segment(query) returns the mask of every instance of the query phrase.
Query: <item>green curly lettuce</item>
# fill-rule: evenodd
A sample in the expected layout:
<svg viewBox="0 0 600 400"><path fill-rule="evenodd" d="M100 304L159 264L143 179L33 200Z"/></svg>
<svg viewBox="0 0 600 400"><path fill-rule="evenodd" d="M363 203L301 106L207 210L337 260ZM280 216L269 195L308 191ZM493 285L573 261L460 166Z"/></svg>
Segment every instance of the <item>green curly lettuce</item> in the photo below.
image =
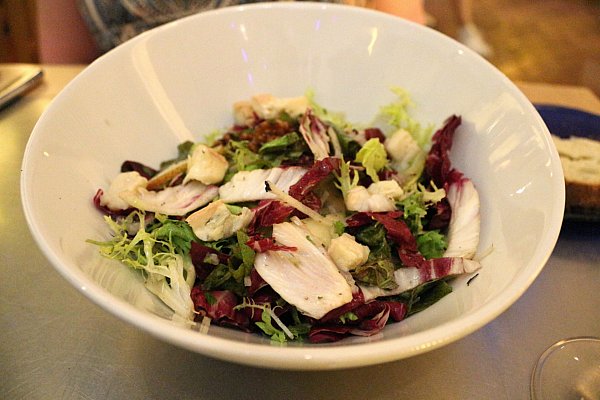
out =
<svg viewBox="0 0 600 400"><path fill-rule="evenodd" d="M134 211L127 217L121 220L114 220L106 215L105 220L112 233L112 239L105 241L98 241L88 240L88 242L99 246L100 254L108 258L117 260L128 266L137 270L141 270L144 275L146 288L164 302L174 313L174 319L191 323L194 318L194 307L190 295L195 278L195 271L189 255L189 242L195 239L192 231L186 227L185 222L170 220L158 215L155 220L147 224L145 212L141 211Z"/></svg>
<svg viewBox="0 0 600 400"><path fill-rule="evenodd" d="M401 88L395 87L390 90L397 96L396 100L386 105L381 107L380 112L381 117L392 127L396 129L404 129L408 131L421 148L427 151L430 145L432 136L434 131L434 126L431 124L425 127L413 117L410 115L410 108L414 107L414 103L411 98L408 92Z"/></svg>
<svg viewBox="0 0 600 400"><path fill-rule="evenodd" d="M367 175L375 182L379 182L378 172L388 164L387 153L383 144L376 138L372 138L366 142L356 155L356 161L360 163L365 167Z"/></svg>

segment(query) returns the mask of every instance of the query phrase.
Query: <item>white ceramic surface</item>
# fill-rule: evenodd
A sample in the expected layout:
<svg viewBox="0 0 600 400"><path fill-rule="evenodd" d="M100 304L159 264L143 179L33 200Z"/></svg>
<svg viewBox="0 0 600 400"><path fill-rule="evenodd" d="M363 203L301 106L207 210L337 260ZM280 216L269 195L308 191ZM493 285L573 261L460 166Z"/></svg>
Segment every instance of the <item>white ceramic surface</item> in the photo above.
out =
<svg viewBox="0 0 600 400"><path fill-rule="evenodd" d="M453 342L488 323L515 302L538 275L554 247L560 229L564 204L563 176L559 160L542 119L520 91L488 62L454 41L434 31L385 14L356 8L316 3L267 3L216 10L177 21L139 36L97 60L82 73L54 100L33 130L23 161L22 198L28 223L39 246L60 273L90 299L113 314L166 341L209 356L263 367L297 369L330 369L374 364L416 355ZM106 237L106 226L90 201L98 187L106 187L126 158L154 165L175 155L178 142L196 138L232 123L231 103L264 91L280 96L295 96L313 88L319 102L331 109L345 111L350 121L368 122L378 109L393 98L390 86L407 88L417 103L416 116L425 123L440 125L449 114L462 114L464 123L457 133L452 153L453 163L476 183L482 202L482 232L479 253L494 249L483 260L480 275L467 286L467 277L453 281L454 292L432 307L369 338L350 338L334 344L277 346L257 336L212 326L208 335L174 325L168 319L169 311L144 290L139 276L121 265L104 260L84 239Z"/></svg>

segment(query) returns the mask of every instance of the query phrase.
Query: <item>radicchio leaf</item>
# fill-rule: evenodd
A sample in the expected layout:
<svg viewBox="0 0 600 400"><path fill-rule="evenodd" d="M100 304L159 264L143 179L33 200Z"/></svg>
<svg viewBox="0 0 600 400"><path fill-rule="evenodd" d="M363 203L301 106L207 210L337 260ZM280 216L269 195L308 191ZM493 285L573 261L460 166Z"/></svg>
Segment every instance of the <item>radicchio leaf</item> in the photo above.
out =
<svg viewBox="0 0 600 400"><path fill-rule="evenodd" d="M291 196L308 206L318 211L321 205L319 199L312 191L324 180L334 172L339 172L341 164L341 160L339 158L327 157L314 163L312 167L302 176L298 182L291 186L288 193Z"/></svg>
<svg viewBox="0 0 600 400"><path fill-rule="evenodd" d="M129 208L122 210L113 210L106 206L101 204L101 200L104 193L103 189L98 189L96 193L93 198L93 203L96 208L103 214L109 216L113 219L120 217L124 217L130 214L134 210L133 208Z"/></svg>
<svg viewBox="0 0 600 400"><path fill-rule="evenodd" d="M314 155L316 161L329 157L330 146L329 145L330 139L327 132L329 127L314 114L312 109L308 108L304 114L301 120L299 128L300 132L309 148Z"/></svg>
<svg viewBox="0 0 600 400"><path fill-rule="evenodd" d="M432 139L432 146L426 160L425 170L429 178L434 182L437 187L443 187L450 179L450 175L461 173L456 170L452 169L451 162L449 158L449 152L452 146L453 138L455 131L461 123L461 116L452 115L444 122L444 126L435 133Z"/></svg>
<svg viewBox="0 0 600 400"><path fill-rule="evenodd" d="M322 317L319 321L321 323L325 323L333 321L337 321L343 315L353 310L365 302L363 294L360 290L355 290L352 294L353 296L351 301L341 306L330 311Z"/></svg>
<svg viewBox="0 0 600 400"><path fill-rule="evenodd" d="M382 143L384 143L386 138L381 129L377 128L366 128L364 134L365 134L365 138L368 142L369 139L376 138Z"/></svg>
<svg viewBox="0 0 600 400"><path fill-rule="evenodd" d="M276 243L272 238L260 237L259 234L251 237L249 241L246 244L252 248L255 252L262 253L268 251L296 251L297 249L296 247L281 245Z"/></svg>
<svg viewBox="0 0 600 400"><path fill-rule="evenodd" d="M290 307L287 303L283 306L277 306L277 301L281 298L270 286L266 286L261 290L249 298L251 304L269 306L275 315L279 317L289 311ZM261 322L263 310L261 308L253 307L246 307L242 309L248 316L252 322Z"/></svg>
<svg viewBox="0 0 600 400"><path fill-rule="evenodd" d="M346 337L353 328L349 326L339 325L328 325L326 326L315 326L311 327L309 334L309 341L312 343L320 343L335 342L340 340Z"/></svg>
<svg viewBox="0 0 600 400"><path fill-rule="evenodd" d="M247 332L250 331L249 324L249 319L247 314L239 310L233 308L239 304L237 296L232 292L227 290L215 291L203 291L199 286L195 286L191 292L191 297L194 304L195 310L199 317L208 316L214 324L224 326L232 326Z"/></svg>
<svg viewBox="0 0 600 400"><path fill-rule="evenodd" d="M203 282L206 278L215 267L215 263L207 262L207 256L213 255L216 257L216 261L221 264L228 264L229 256L212 248L206 246L194 241L191 242L190 256L196 272L196 276L199 281Z"/></svg>
<svg viewBox="0 0 600 400"><path fill-rule="evenodd" d="M267 283L258 273L255 268L253 268L250 273L249 278L250 276L250 285L248 288L248 293L251 297L259 291L264 288L268 287Z"/></svg>
<svg viewBox="0 0 600 400"><path fill-rule="evenodd" d="M134 161L124 161L121 166L121 172L128 172L135 171L139 173L143 177L147 179L151 178L158 173L158 171L141 163Z"/></svg>
<svg viewBox="0 0 600 400"><path fill-rule="evenodd" d="M352 301L329 312L312 327L309 333L309 338L310 342L315 343L334 342L342 339L350 335L365 336L370 336L379 333L385 326L390 317L395 321L400 321L406 316L408 309L405 303L394 301L390 301L376 300L365 303L361 291L356 291L353 295ZM350 312L356 316L354 320L344 324L341 323L340 317Z"/></svg>
<svg viewBox="0 0 600 400"><path fill-rule="evenodd" d="M305 205L315 210L319 210L321 206L320 199L313 192L317 185L329 176L333 172L339 170L341 164L339 159L329 157L319 161L316 161L308 171L294 184L289 189L288 194ZM294 208L277 200L261 200L257 207L253 209L253 216L248 228L248 232L252 234L256 233L259 228L272 226L272 225L283 222L292 215L303 216L303 214L299 212Z"/></svg>
<svg viewBox="0 0 600 400"><path fill-rule="evenodd" d="M410 267L419 267L425 260L423 256L419 252L416 240L406 223L399 218L402 214L401 210L383 213L377 212L360 212L347 219L346 223L348 227L358 227L366 225L374 220L382 224L386 230L388 238L398 246L398 254L403 264Z"/></svg>
<svg viewBox="0 0 600 400"><path fill-rule="evenodd" d="M248 227L248 233L252 235L261 227L268 227L278 223L284 222L295 210L294 208L276 200L263 200L259 202L258 206L253 209L253 216Z"/></svg>
<svg viewBox="0 0 600 400"><path fill-rule="evenodd" d="M435 204L435 207L429 208L428 213L430 216L429 222L426 224L425 229L428 230L437 230L444 231L448 226L452 216L452 210L448 201L447 198L443 198L443 199Z"/></svg>

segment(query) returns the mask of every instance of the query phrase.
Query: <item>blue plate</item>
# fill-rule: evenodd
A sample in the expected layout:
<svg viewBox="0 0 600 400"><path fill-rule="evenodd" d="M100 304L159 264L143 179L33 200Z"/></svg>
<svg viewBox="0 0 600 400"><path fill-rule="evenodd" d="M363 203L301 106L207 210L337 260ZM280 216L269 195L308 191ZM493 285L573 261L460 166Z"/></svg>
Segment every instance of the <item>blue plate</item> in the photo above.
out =
<svg viewBox="0 0 600 400"><path fill-rule="evenodd" d="M600 140L600 115L598 115L575 109L558 106L537 104L535 107L546 124L550 132L555 135L562 137L577 136L590 138L591 139Z"/></svg>
<svg viewBox="0 0 600 400"><path fill-rule="evenodd" d="M600 140L600 115L590 113L580 110L558 106L550 105L536 104L535 107L548 127L549 131L553 134L564 138L572 136L583 137L596 140ZM585 221L600 222L600 213L592 212L580 212L572 210L566 210L565 215L565 220L578 221Z"/></svg>

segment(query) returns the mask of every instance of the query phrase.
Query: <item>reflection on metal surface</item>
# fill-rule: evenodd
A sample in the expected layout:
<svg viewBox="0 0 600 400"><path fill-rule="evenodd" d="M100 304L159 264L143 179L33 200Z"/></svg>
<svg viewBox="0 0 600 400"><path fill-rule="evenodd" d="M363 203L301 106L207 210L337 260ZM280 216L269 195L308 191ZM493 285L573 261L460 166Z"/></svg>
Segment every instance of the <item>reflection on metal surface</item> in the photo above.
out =
<svg viewBox="0 0 600 400"><path fill-rule="evenodd" d="M40 67L32 65L22 64L9 64L7 65L0 65L0 109L7 105L13 100L24 93L31 88L38 84L41 80L43 73Z"/></svg>

